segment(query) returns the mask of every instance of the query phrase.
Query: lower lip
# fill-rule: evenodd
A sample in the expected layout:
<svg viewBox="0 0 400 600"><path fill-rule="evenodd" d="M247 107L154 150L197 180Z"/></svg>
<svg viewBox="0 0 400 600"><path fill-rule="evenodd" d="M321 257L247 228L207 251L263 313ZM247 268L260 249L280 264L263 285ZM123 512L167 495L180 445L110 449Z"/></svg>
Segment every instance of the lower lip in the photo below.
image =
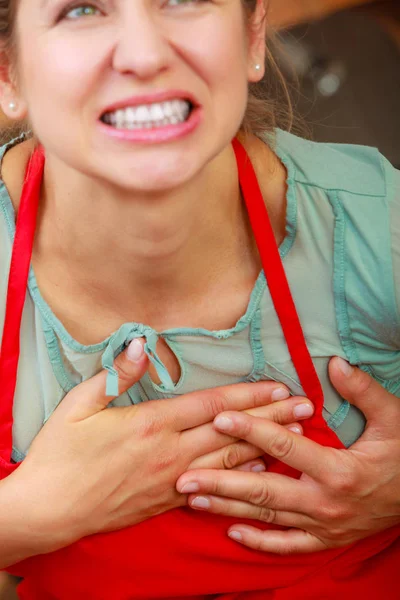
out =
<svg viewBox="0 0 400 600"><path fill-rule="evenodd" d="M193 108L187 121L179 124L165 126L156 128L128 130L121 129L117 129L100 121L98 122L103 133L113 138L129 142L133 142L149 144L157 144L176 140L185 137L195 130L200 124L202 117L202 111L198 108Z"/></svg>

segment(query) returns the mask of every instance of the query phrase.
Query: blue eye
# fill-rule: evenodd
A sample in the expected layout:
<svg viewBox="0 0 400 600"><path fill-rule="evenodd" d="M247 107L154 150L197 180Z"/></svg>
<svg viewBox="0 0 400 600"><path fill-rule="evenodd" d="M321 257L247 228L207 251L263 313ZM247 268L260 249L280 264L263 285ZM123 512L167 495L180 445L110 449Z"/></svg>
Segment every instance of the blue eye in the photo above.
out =
<svg viewBox="0 0 400 600"><path fill-rule="evenodd" d="M65 18L73 20L74 19L78 19L82 17L95 16L101 14L99 9L91 5L86 4L82 4L82 5L74 7L69 10L65 14Z"/></svg>

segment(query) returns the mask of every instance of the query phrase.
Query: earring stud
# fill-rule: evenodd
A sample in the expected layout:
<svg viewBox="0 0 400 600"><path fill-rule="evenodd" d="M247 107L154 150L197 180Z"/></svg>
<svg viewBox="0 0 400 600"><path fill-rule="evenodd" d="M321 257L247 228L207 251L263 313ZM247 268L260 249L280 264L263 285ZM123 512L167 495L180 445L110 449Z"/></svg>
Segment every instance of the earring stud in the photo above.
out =
<svg viewBox="0 0 400 600"><path fill-rule="evenodd" d="M255 66L255 70L258 71L262 70L261 69L261 65L257 63Z"/></svg>
<svg viewBox="0 0 400 600"><path fill-rule="evenodd" d="M15 102L11 102L10 101L9 106L10 111L15 112L17 109L17 104Z"/></svg>

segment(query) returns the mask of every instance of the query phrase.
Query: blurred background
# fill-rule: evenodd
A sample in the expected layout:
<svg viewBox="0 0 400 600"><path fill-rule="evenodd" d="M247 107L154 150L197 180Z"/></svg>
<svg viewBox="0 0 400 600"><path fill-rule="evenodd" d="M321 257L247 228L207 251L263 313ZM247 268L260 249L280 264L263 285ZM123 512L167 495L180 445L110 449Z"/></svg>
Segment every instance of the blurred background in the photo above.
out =
<svg viewBox="0 0 400 600"><path fill-rule="evenodd" d="M281 32L282 48L278 57L281 65L289 78L297 79L300 86L300 93L295 95L296 111L304 118L313 138L319 141L346 142L376 146L396 166L400 166L400 0L271 0L271 19Z"/></svg>
<svg viewBox="0 0 400 600"><path fill-rule="evenodd" d="M289 79L298 80L300 90L296 97L296 111L304 117L313 138L320 141L345 142L376 146L395 165L400 169L400 0L270 0L270 23L281 33L282 45L278 59ZM16 600L15 581L0 573L0 600ZM10 125L0 112L0 128L7 137Z"/></svg>

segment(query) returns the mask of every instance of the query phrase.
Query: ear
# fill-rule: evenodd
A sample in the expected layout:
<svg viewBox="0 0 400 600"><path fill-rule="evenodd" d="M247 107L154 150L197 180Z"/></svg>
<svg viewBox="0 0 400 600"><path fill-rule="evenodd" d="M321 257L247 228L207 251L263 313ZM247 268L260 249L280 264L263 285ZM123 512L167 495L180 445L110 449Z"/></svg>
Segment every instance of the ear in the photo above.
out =
<svg viewBox="0 0 400 600"><path fill-rule="evenodd" d="M5 55L5 51L0 51L0 108L9 120L21 121L27 117L27 106L24 100L17 91L16 81L16 77L13 75L11 66L8 59Z"/></svg>
<svg viewBox="0 0 400 600"><path fill-rule="evenodd" d="M257 0L256 8L250 19L248 26L248 37L249 41L248 52L248 81L251 83L255 83L259 81L263 78L265 71L266 34L266 26L267 18L265 0Z"/></svg>

